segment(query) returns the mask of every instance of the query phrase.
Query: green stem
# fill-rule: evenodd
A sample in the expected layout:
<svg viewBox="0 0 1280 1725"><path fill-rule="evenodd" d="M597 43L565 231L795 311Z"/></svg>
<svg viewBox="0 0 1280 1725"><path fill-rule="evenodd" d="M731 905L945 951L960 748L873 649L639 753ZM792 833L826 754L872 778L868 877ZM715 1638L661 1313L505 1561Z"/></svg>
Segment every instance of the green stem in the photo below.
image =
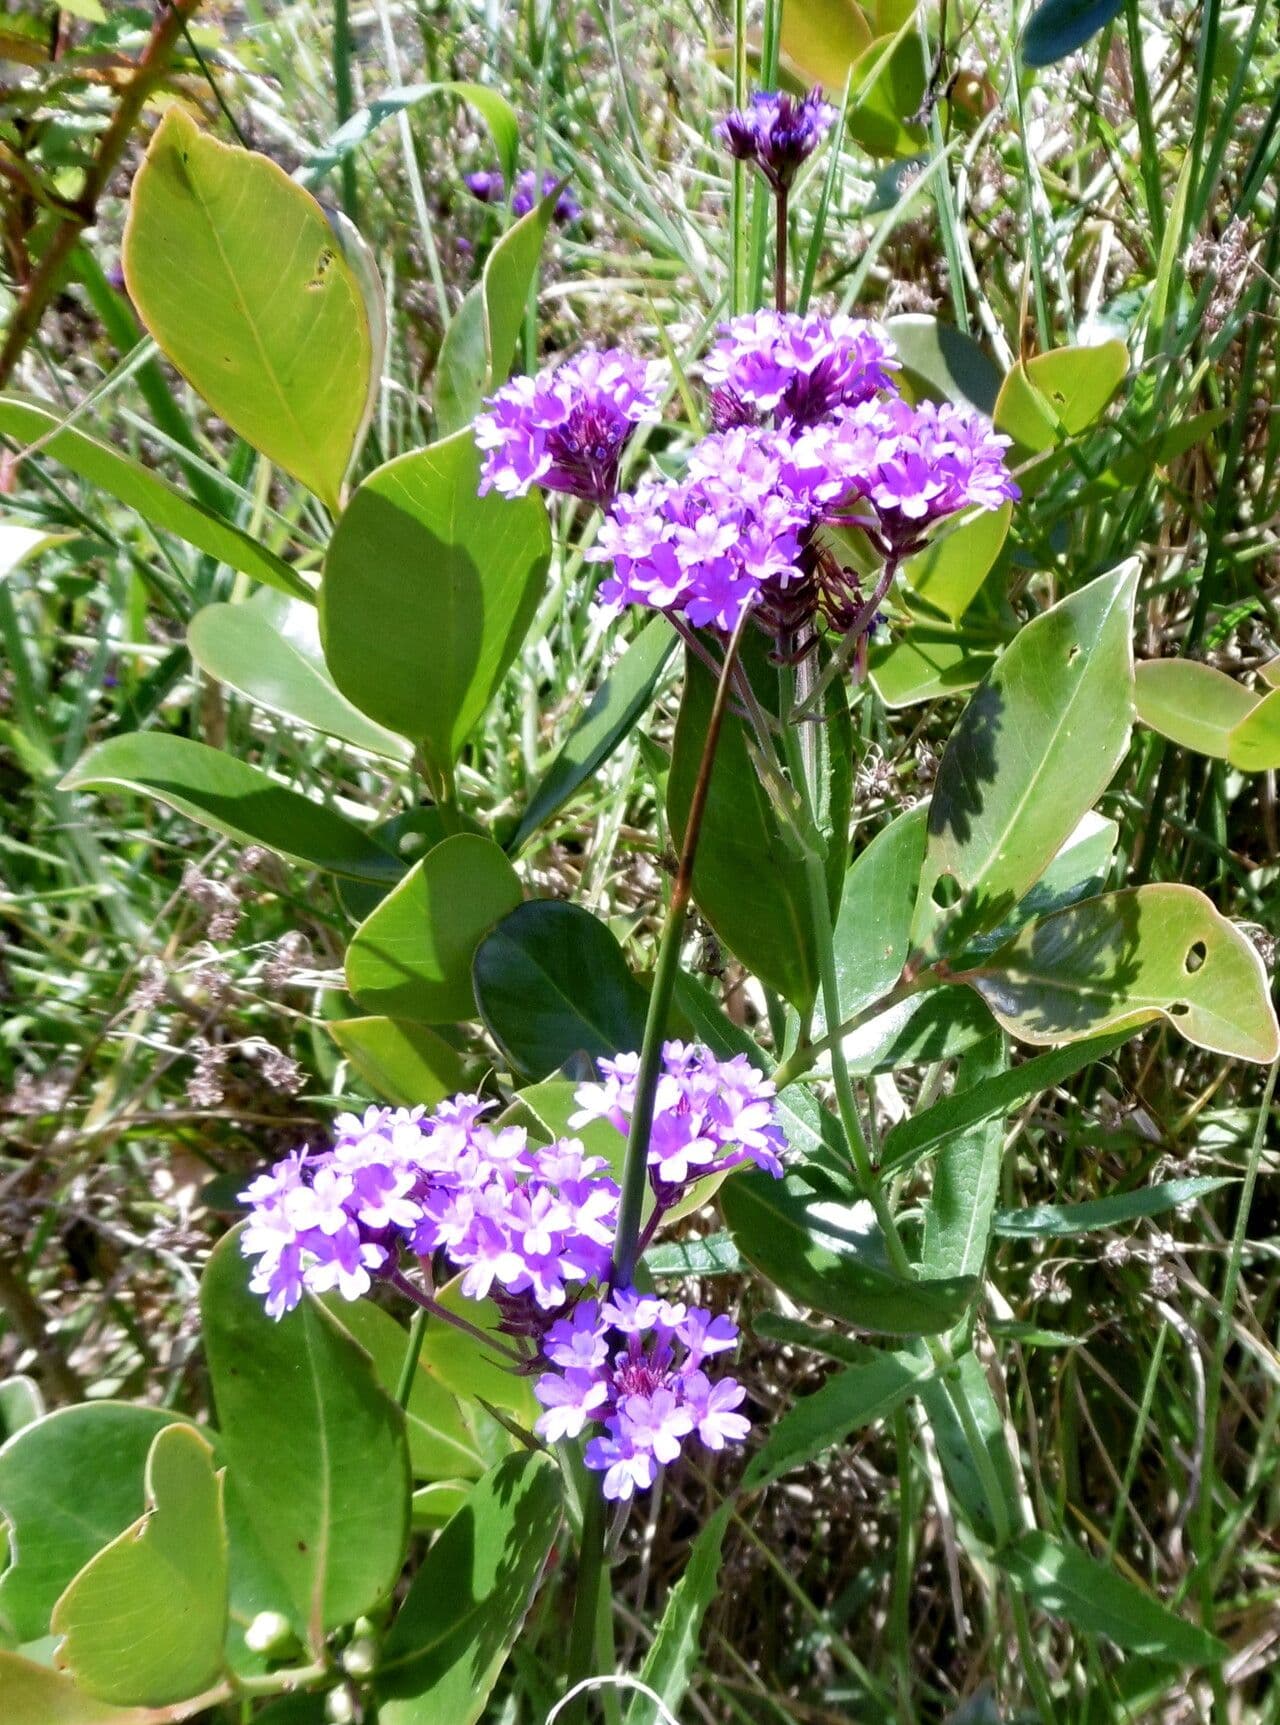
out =
<svg viewBox="0 0 1280 1725"><path fill-rule="evenodd" d="M397 1403L402 1410L406 1408L414 1381L424 1339L428 1310L420 1306L415 1311L409 1327L407 1347L397 1383L395 1395Z"/></svg>
<svg viewBox="0 0 1280 1725"><path fill-rule="evenodd" d="M600 1598L606 1575L604 1552L606 1525L605 1499L593 1478L586 1494L569 1654L569 1689L592 1675L596 1645ZM586 1716L588 1698L584 1693L566 1711L566 1725L579 1725Z"/></svg>
<svg viewBox="0 0 1280 1725"><path fill-rule="evenodd" d="M352 51L348 0L334 0L333 51L333 72L336 116L340 128L350 118L354 110L354 93L351 73ZM343 211L353 224L358 223L358 203L355 156L350 150L343 156L340 166Z"/></svg>
<svg viewBox="0 0 1280 1725"><path fill-rule="evenodd" d="M780 313L786 313L788 298L788 191L784 185L777 188L775 194L775 264L774 293L776 310Z"/></svg>

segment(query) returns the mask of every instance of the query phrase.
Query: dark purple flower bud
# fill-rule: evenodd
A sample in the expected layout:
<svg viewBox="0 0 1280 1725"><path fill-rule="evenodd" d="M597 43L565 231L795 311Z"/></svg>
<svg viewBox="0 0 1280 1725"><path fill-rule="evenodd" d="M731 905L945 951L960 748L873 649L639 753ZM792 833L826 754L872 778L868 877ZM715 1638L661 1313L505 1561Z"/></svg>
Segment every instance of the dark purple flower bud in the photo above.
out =
<svg viewBox="0 0 1280 1725"><path fill-rule="evenodd" d="M715 134L735 159L751 162L758 167L775 191L787 188L801 165L816 149L836 119L838 111L823 100L821 88L816 87L798 99L785 92L756 92L747 108L732 111L715 127Z"/></svg>
<svg viewBox="0 0 1280 1725"><path fill-rule="evenodd" d="M521 217L529 213L539 199L547 197L555 188L562 176L551 170L544 171L539 189L537 177L532 170L526 170L517 176L511 205L514 216ZM563 226L577 220L583 211L566 186L557 199L553 213L555 221Z"/></svg>
<svg viewBox="0 0 1280 1725"><path fill-rule="evenodd" d="M481 170L465 175L464 183L471 194L479 201L489 204L502 202L505 194L505 182L502 173L497 170Z"/></svg>

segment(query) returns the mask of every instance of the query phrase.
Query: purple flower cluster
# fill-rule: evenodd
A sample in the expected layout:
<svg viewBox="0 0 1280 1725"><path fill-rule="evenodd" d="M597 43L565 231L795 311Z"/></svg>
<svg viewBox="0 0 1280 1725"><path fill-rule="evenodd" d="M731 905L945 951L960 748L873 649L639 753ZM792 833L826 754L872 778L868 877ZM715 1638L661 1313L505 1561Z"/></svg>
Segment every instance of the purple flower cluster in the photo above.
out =
<svg viewBox="0 0 1280 1725"><path fill-rule="evenodd" d="M739 1331L729 1318L621 1288L605 1301L583 1300L547 1333L543 1351L551 1367L535 1384L535 1394L544 1409L535 1429L551 1441L577 1437L593 1422L605 1429L586 1444L585 1465L603 1474L604 1496L623 1501L653 1484L659 1468L676 1460L686 1439L695 1436L708 1449L719 1450L746 1437L750 1421L736 1410L745 1397L743 1386L729 1376L712 1381L702 1367L711 1356L735 1347Z"/></svg>
<svg viewBox="0 0 1280 1725"><path fill-rule="evenodd" d="M713 416L719 430L738 424L758 424L771 417L779 425L794 428L816 424L841 406L852 406L895 386L892 373L899 368L893 344L882 328L840 313L829 317L763 311L739 316L720 326L719 337L703 365Z"/></svg>
<svg viewBox="0 0 1280 1725"><path fill-rule="evenodd" d="M487 403L489 411L476 419L476 444L485 453L479 493L495 489L508 498L524 495L534 484L606 505L616 492L619 461L637 425L660 418L664 368L619 350L588 350L531 378L520 376L503 385Z"/></svg>
<svg viewBox="0 0 1280 1725"><path fill-rule="evenodd" d="M533 170L525 170L517 175L511 199L511 210L518 218L528 214L539 200L549 195L562 177L552 170L544 170L539 188L538 177ZM472 171L463 178L468 190L479 202L497 204L504 200L506 188L504 176L498 169ZM562 226L580 219L583 209L566 186L557 198L552 218Z"/></svg>
<svg viewBox="0 0 1280 1725"><path fill-rule="evenodd" d="M715 134L734 158L753 163L777 192L788 187L802 163L813 154L839 115L836 109L824 101L821 89L816 87L798 99L785 92L756 91L746 109L732 111L715 127Z"/></svg>
<svg viewBox="0 0 1280 1725"><path fill-rule="evenodd" d="M368 1291L373 1277L394 1271L405 1249L421 1259L439 1251L463 1274L462 1291L471 1297L521 1298L546 1311L564 1305L567 1287L602 1277L608 1268L619 1194L602 1158L588 1156L576 1139L532 1147L523 1128L492 1128L482 1118L491 1105L474 1096L457 1096L426 1117L423 1110L371 1108L362 1116L340 1115L332 1149L314 1154L296 1152L250 1185L240 1197L253 1207L240 1244L246 1256L257 1260L250 1287L266 1297L267 1312L277 1318L297 1304L304 1289L354 1299Z"/></svg>
<svg viewBox="0 0 1280 1725"><path fill-rule="evenodd" d="M656 1089L648 1158L651 1183L659 1200L708 1175L726 1172L748 1161L779 1178L787 1142L775 1120L775 1087L741 1054L719 1062L704 1046L668 1041L663 1049L663 1067ZM626 1136L634 1109L639 1062L638 1054L620 1054L614 1060L601 1059L602 1083L581 1085L574 1093L578 1109L569 1124L576 1129L596 1120L607 1120Z"/></svg>

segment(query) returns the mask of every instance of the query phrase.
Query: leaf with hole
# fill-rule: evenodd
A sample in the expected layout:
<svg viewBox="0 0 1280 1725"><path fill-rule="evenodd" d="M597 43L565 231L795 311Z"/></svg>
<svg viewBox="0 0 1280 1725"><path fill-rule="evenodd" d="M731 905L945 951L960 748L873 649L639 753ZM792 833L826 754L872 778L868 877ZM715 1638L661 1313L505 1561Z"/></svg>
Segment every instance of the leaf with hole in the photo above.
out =
<svg viewBox="0 0 1280 1725"><path fill-rule="evenodd" d="M998 1020L1021 1040L1039 1044L1066 1043L1112 1030L1133 1030L1161 1016L1194 1044L1231 1057L1267 1064L1280 1056L1280 1033L1262 960L1244 933L1218 913L1203 894L1186 885L1161 884L1126 889L1084 901L1025 926L1013 940L958 978L975 987Z"/></svg>
<svg viewBox="0 0 1280 1725"><path fill-rule="evenodd" d="M162 532L170 533L222 563L288 595L310 600L311 588L288 564L241 530L176 489L133 458L102 443L73 426L61 426L62 414L42 403L11 394L0 395L0 433L20 444L41 443L40 456L54 459L98 490L116 499Z"/></svg>
<svg viewBox="0 0 1280 1725"><path fill-rule="evenodd" d="M92 747L60 782L63 790L116 787L151 797L206 826L246 844L257 843L299 863L373 882L394 882L402 866L371 837L334 810L276 782L264 772L219 749L168 732L123 732Z"/></svg>
<svg viewBox="0 0 1280 1725"><path fill-rule="evenodd" d="M325 1027L358 1074L384 1100L401 1107L432 1106L462 1089L465 1069L461 1056L433 1030L420 1023L380 1016L327 1021Z"/></svg>
<svg viewBox="0 0 1280 1725"><path fill-rule="evenodd" d="M187 643L194 660L211 678L236 690L262 709L345 741L372 754L407 764L412 752L404 739L374 723L344 697L334 685L323 660L314 608L300 603L273 613L255 603L218 603L201 608L188 626Z"/></svg>
<svg viewBox="0 0 1280 1725"><path fill-rule="evenodd" d="M504 918L478 946L473 965L474 994L481 1018L514 1070L532 1079L544 1078L580 1053L592 1059L641 1048L647 1004L646 995L631 973L618 942L606 926L576 904L535 899Z"/></svg>
<svg viewBox="0 0 1280 1725"><path fill-rule="evenodd" d="M994 410L995 428L1013 437L1016 448L1037 455L1089 428L1100 416L1127 374L1130 359L1124 341L1112 340L1096 346L1060 348L1017 363L1004 379Z"/></svg>
<svg viewBox="0 0 1280 1725"><path fill-rule="evenodd" d="M561 1524L561 1489L558 1468L548 1455L524 1451L506 1458L474 1487L432 1546L399 1611L385 1642L375 1681L380 1725L476 1725L525 1617Z"/></svg>
<svg viewBox="0 0 1280 1725"><path fill-rule="evenodd" d="M1222 1642L1195 1624L1177 1616L1157 1598L1105 1565L1095 1561L1077 1546L1038 1529L1030 1529L997 1555L997 1563L1036 1606L1084 1634L1102 1635L1127 1652L1155 1657L1175 1665L1195 1667L1222 1662L1228 1650Z"/></svg>
<svg viewBox="0 0 1280 1725"><path fill-rule="evenodd" d="M947 744L930 804L928 838L912 940L932 950L948 950L1001 922L1036 882L1103 791L1127 749L1133 716L1131 623L1137 580L1137 564L1129 563L1097 579L1026 624L971 699Z"/></svg>
<svg viewBox="0 0 1280 1725"><path fill-rule="evenodd" d="M471 980L472 959L488 931L522 901L522 887L508 858L490 838L463 833L444 840L415 865L356 931L347 949L345 970L349 992L372 1013L424 1023L446 1023L473 1017L476 1009Z"/></svg>
<svg viewBox="0 0 1280 1725"><path fill-rule="evenodd" d="M819 1197L796 1172L779 1181L754 1170L734 1173L721 1188L719 1200L726 1224L741 1254L793 1301L843 1320L863 1332L905 1336L937 1333L953 1326L966 1312L978 1285L972 1277L931 1280L906 1279L890 1267L869 1205L847 1206Z"/></svg>
<svg viewBox="0 0 1280 1725"><path fill-rule="evenodd" d="M448 773L494 696L526 636L541 596L550 560L551 542L545 507L536 495L514 500L478 494L480 458L468 434L396 458L363 480L337 526L326 558L320 605L326 658L335 683L349 699L380 724L420 743L437 773Z"/></svg>
<svg viewBox="0 0 1280 1725"><path fill-rule="evenodd" d="M219 1448L261 1547L288 1594L294 1628L317 1650L327 1632L374 1608L399 1576L407 1541L410 1474L403 1413L378 1383L370 1358L311 1296L276 1323L264 1313L262 1297L251 1292L237 1229L216 1246L202 1277L200 1299L206 1353L219 1425Z"/></svg>
<svg viewBox="0 0 1280 1725"><path fill-rule="evenodd" d="M122 250L126 282L139 317L171 362L229 426L262 454L309 487L335 515L366 407L373 359L373 341L363 292L320 205L271 159L202 134L185 107L168 108L134 180Z"/></svg>
<svg viewBox="0 0 1280 1725"><path fill-rule="evenodd" d="M1227 758L1232 733L1258 705L1258 697L1235 680L1212 666L1182 658L1141 662L1135 669L1135 696L1137 715L1144 724L1181 746L1216 758Z"/></svg>
<svg viewBox="0 0 1280 1725"><path fill-rule="evenodd" d="M62 1639L55 1658L81 1688L115 1704L162 1706L196 1697L215 1686L222 1672L228 1608L227 1534L223 1515L221 1477L215 1474L212 1448L193 1427L176 1423L157 1433L146 1466L147 1508L142 1517L94 1557L61 1594L50 1627Z"/></svg>

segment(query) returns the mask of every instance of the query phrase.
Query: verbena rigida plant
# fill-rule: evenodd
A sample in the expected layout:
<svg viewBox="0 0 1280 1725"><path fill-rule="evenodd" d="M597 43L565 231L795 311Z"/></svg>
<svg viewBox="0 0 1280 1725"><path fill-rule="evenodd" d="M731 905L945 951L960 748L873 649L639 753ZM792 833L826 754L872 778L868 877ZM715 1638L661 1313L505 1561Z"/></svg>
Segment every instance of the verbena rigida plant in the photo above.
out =
<svg viewBox="0 0 1280 1725"><path fill-rule="evenodd" d="M1280 1035L1255 946L1191 885L1128 883L1114 820L1094 810L1127 756L1135 716L1134 603L1146 573L1138 558L1050 583L1008 536L1125 376L1123 343L1051 350L1019 361L985 402L964 384L932 319L889 327L816 302L813 263L831 216L828 158L849 106L817 88L750 93L739 76L738 106L701 130L733 183L706 326L662 331L638 302L632 341L538 357L532 294L546 237L582 217L566 175L518 166L516 118L492 91L454 86L490 126L499 162L468 181L489 230L482 274L453 314L435 372L434 441L379 465L358 463L379 408L387 325L378 268L357 231L264 156L216 142L174 105L134 178L123 269L134 307L156 345L234 434L311 493L323 560L282 556L263 489L256 534L119 457L99 478L242 578L190 623L189 651L210 676L354 749L320 801L228 751L154 725L97 741L63 783L160 802L335 886L350 921L343 1008L323 1021L346 1061L346 1111L240 1190L241 1217L204 1266L199 1304L208 1416L102 1400L31 1419L0 1452L0 1501L12 1543L0 1586L0 1717L9 1725L135 1725L196 1717L279 1725L683 1718L727 1529L775 1482L875 1422L892 1421L903 1466L926 1455L952 1560L990 1579L991 1717L1086 1718L1091 1691L1214 1675L1225 1656L1212 1599L1164 1598L1093 1529L1064 1531L1018 1444L988 1327L1012 1323L990 1260L993 1233L1054 1232L1002 1184L1005 1120L1150 1027L1240 1062L1275 1063ZM537 688L539 632L586 591L609 670L540 775L494 812L480 746L523 652ZM647 852L653 943L547 887L536 842L627 746ZM639 1665L620 1668L611 1582L635 1557L637 1524L691 1479L707 1512L686 1525L687 1565ZM969 692L926 797L868 833L856 769L871 735L926 698ZM818 1389L771 1413L752 1362L766 1336L836 1361ZM1182 743L1199 666L1144 681L1143 716ZM1117 1196L1121 1214L1160 1215L1200 1188L1173 1180ZM1221 747L1246 772L1267 742L1250 697ZM736 972L723 990L700 961L710 937ZM18 434L43 437L55 416L28 402ZM904 1483L903 1588L912 1564ZM522 1688L530 1648L544 1681Z"/></svg>

